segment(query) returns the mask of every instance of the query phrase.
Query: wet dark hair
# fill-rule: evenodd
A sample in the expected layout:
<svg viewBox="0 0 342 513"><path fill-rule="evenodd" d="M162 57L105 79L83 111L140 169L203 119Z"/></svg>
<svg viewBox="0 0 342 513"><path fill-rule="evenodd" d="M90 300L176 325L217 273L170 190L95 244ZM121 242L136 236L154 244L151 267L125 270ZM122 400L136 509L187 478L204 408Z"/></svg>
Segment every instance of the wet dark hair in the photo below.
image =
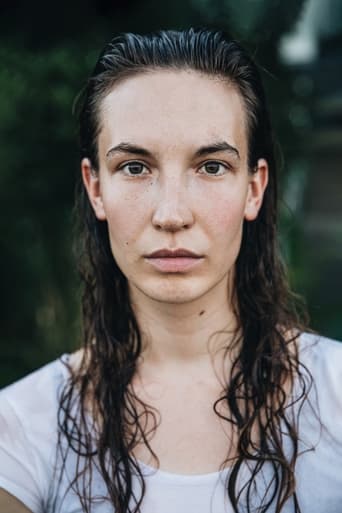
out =
<svg viewBox="0 0 342 513"><path fill-rule="evenodd" d="M273 138L263 87L257 66L242 47L222 30L190 29L182 31L165 30L145 35L125 33L114 38L103 50L79 100L79 111L81 156L89 158L95 173L99 170L97 142L101 124L100 108L102 100L118 82L134 75L159 70L194 70L207 75L221 77L236 89L241 96L246 111L249 172L253 173L259 157L266 159L269 167L269 181L258 217L253 221L244 221L241 247L236 263L234 301L238 327L234 335L234 345L238 350L224 394L213 406L216 413L234 426L238 433L237 455L233 458L223 457L222 466L232 465L227 480L227 492L235 512L253 510L253 500L258 497L258 512L264 513L272 506L277 513L288 499L293 500L293 512L300 512L297 499L294 472L298 451L297 416L287 415L290 390L296 382L300 391L296 400L300 406L307 396L311 381L299 364L296 340L307 325L304 309L298 310L298 300L290 290L277 245L277 185ZM151 415L156 429L158 413L137 398L130 385L142 350L142 335L130 301L127 281L117 264L110 248L107 223L96 218L84 188L80 183L77 204L81 233L79 239L79 263L83 286L83 341L85 349L81 365L76 372L70 367L70 379L61 394L59 412L59 449L65 465L68 452L72 451L77 457L74 478L70 484L77 494L85 512L90 512L93 500L91 484L94 470L102 476L106 489L103 495L114 507L116 513L138 513L144 497L145 485L141 470L131 450L140 442L144 442L157 462L149 443L154 431L146 433L146 420ZM263 473L265 466L271 466L272 477L261 496L256 477ZM248 480L241 485L240 477L243 463L247 463L251 473ZM133 493L133 474L139 479L141 494ZM228 406L229 415L222 417L218 407L221 401ZM291 450L285 454L283 446L284 436L291 441ZM253 429L258 433L258 441L252 438Z"/></svg>

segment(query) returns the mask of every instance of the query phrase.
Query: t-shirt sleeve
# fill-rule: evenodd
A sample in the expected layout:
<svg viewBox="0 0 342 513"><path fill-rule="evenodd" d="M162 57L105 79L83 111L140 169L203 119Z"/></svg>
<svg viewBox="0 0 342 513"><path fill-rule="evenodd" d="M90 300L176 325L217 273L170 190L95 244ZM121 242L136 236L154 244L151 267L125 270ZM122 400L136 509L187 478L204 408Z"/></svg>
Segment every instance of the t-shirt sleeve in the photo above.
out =
<svg viewBox="0 0 342 513"><path fill-rule="evenodd" d="M342 343L330 339L322 338L321 344L323 348L318 356L321 362L320 369L316 379L317 391L320 402L320 412L322 416L323 425L326 426L332 437L331 441L336 451L338 447L340 456L342 457L342 362Z"/></svg>
<svg viewBox="0 0 342 513"><path fill-rule="evenodd" d="M64 376L60 362L57 360L44 366L0 391L0 486L19 500L34 513L48 513L54 481L54 468L56 453L57 431L57 414L59 387L64 383Z"/></svg>
<svg viewBox="0 0 342 513"><path fill-rule="evenodd" d="M313 380L313 385L311 388L310 397L312 406L320 419L321 424L317 431L322 431L326 436L329 432L335 439L336 444L342 447L342 395L341 391L342 379L342 343L322 336L311 334L306 334L303 338L303 344L302 361L311 373ZM307 413L312 416L313 412L310 408Z"/></svg>
<svg viewBox="0 0 342 513"><path fill-rule="evenodd" d="M38 480L40 473L37 467L37 457L32 449L31 444L27 437L24 427L14 408L10 403L7 398L0 393L0 486L19 500L34 513L43 513L43 498L41 492L41 487Z"/></svg>
<svg viewBox="0 0 342 513"><path fill-rule="evenodd" d="M298 446L299 454L296 465L297 495L301 511L313 513L327 512L332 513L340 513L342 501L342 472L340 471L342 463L342 396L341 392L342 374L342 343L315 334L307 334L302 338L303 342L301 357L301 361L311 373L313 380L313 384L309 391L310 401L306 402L300 411L299 434Z"/></svg>

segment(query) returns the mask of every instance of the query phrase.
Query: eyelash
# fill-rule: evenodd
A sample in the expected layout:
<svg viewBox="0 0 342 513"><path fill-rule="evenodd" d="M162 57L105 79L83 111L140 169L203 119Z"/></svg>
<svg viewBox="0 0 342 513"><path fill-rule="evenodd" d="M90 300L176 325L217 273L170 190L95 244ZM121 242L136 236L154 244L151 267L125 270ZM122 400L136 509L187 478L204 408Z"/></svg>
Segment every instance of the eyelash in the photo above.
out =
<svg viewBox="0 0 342 513"><path fill-rule="evenodd" d="M204 162L201 166L201 168L207 165L212 164L217 164L223 167L227 171L231 170L233 168L227 164L223 164L222 162L214 160ZM146 168L147 166L141 162L137 161L131 161L122 165L118 168L119 171L123 171L125 167L130 166L136 165L140 165ZM124 173L127 176L131 178L145 176L141 174L132 175ZM217 174L213 174L207 173L206 176L211 176L215 177L222 176L226 173Z"/></svg>

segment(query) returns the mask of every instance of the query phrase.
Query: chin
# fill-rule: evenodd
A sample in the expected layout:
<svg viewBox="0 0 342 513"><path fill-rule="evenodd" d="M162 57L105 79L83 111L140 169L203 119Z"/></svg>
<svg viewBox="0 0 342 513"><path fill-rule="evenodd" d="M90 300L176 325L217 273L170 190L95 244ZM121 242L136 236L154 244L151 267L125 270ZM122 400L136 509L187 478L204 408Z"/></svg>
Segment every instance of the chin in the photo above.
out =
<svg viewBox="0 0 342 513"><path fill-rule="evenodd" d="M206 285L198 283L199 280L189 278L186 280L180 280L179 277L172 276L170 277L164 276L160 279L146 280L142 283L135 282L133 285L134 290L133 295L140 295L141 293L153 300L162 303L178 304L187 303L195 300L202 296L207 291L211 288L209 284Z"/></svg>

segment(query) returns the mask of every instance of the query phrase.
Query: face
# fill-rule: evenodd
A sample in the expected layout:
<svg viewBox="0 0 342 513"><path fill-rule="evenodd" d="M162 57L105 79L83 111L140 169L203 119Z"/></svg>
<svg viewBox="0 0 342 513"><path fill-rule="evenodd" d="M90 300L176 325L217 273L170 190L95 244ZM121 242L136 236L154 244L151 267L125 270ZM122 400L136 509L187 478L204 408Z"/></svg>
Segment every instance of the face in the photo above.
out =
<svg viewBox="0 0 342 513"><path fill-rule="evenodd" d="M267 182L267 163L260 159L255 173L250 173L247 164L247 145L246 116L242 98L233 87L222 80L192 71L150 71L125 79L114 87L102 102L100 110L101 128L98 139L99 171L95 172L86 158L82 162L82 176L97 218L107 221L111 246L114 258L128 281L131 293L167 303L183 303L195 300L222 286L228 287L241 244L243 221L256 219ZM175 266L160 270L145 256L162 248L173 249L184 248L202 256L189 267Z"/></svg>

